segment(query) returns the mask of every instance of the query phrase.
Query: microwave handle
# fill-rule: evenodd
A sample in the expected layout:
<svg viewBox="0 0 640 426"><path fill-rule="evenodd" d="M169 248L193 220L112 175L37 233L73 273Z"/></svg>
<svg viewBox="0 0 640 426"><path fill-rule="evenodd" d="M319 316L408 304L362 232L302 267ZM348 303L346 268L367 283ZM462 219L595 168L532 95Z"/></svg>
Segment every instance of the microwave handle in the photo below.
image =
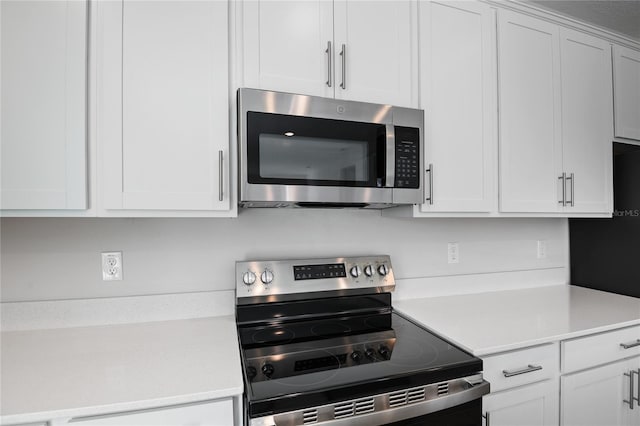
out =
<svg viewBox="0 0 640 426"><path fill-rule="evenodd" d="M389 187L393 188L395 184L395 129L392 124L386 124L386 166L385 187Z"/></svg>

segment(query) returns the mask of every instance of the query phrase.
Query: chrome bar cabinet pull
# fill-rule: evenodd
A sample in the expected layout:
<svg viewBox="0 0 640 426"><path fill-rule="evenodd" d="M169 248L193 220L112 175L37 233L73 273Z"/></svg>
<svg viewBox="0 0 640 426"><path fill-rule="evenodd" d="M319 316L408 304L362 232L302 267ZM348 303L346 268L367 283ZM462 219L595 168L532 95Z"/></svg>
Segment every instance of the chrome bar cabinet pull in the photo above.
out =
<svg viewBox="0 0 640 426"><path fill-rule="evenodd" d="M562 200L558 202L560 203L558 204L562 204L563 207L566 206L566 173L563 172L561 176L558 177L558 179L562 181Z"/></svg>
<svg viewBox="0 0 640 426"><path fill-rule="evenodd" d="M620 343L620 347L621 347L626 350L634 347L640 346L640 339L638 339L634 342L628 343Z"/></svg>
<svg viewBox="0 0 640 426"><path fill-rule="evenodd" d="M223 178L224 174L223 170L224 168L224 164L223 151L219 149L219 201L223 201Z"/></svg>
<svg viewBox="0 0 640 426"><path fill-rule="evenodd" d="M342 44L342 49L340 53L340 54L342 61L342 82L341 82L340 86L344 91L346 88L346 44Z"/></svg>
<svg viewBox="0 0 640 426"><path fill-rule="evenodd" d="M430 205L433 205L433 165L432 162L426 170L426 174L427 172L429 176L429 195L425 200L429 202Z"/></svg>
<svg viewBox="0 0 640 426"><path fill-rule="evenodd" d="M328 87L332 87L332 42L328 40L327 44L327 48L325 51L327 54L327 61L328 65L327 74L327 79L326 83Z"/></svg>
<svg viewBox="0 0 640 426"><path fill-rule="evenodd" d="M503 373L504 377L510 377L528 373L541 370L543 369L543 367L538 365L538 366L530 364L527 367L519 370L503 370Z"/></svg>
<svg viewBox="0 0 640 426"><path fill-rule="evenodd" d="M566 203L569 204L572 208L574 205L574 184L575 180L574 177L574 173L570 173L569 177L566 177L567 182L568 181L570 180L571 181L570 190L571 199Z"/></svg>
<svg viewBox="0 0 640 426"><path fill-rule="evenodd" d="M636 371L632 370L628 373L624 373L624 376L629 377L629 400L623 400L623 403L627 403L632 411L634 408L634 400L640 404L640 395L636 398L634 395L634 377L637 373L640 379L640 369Z"/></svg>
<svg viewBox="0 0 640 426"><path fill-rule="evenodd" d="M485 426L490 426L490 412L487 411L482 417L485 419Z"/></svg>

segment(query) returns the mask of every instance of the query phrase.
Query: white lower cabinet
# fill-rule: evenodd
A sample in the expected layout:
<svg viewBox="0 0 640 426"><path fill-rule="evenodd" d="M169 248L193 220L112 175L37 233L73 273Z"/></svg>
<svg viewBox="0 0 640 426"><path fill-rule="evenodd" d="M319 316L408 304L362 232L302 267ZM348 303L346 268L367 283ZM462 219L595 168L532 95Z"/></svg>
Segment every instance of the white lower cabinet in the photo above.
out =
<svg viewBox="0 0 640 426"><path fill-rule="evenodd" d="M640 389L638 377L640 373L640 356L629 360L624 360L569 375L563 376L561 380L562 410L562 424L568 426L601 426L605 425L636 426L640 423L640 407L637 400ZM630 376L634 376L634 380L630 382Z"/></svg>
<svg viewBox="0 0 640 426"><path fill-rule="evenodd" d="M83 426L116 426L131 425L142 426L146 425L163 426L229 426L234 424L233 416L234 412L232 398L214 401L149 410L122 413L99 416L79 418L72 419L72 423L76 423Z"/></svg>
<svg viewBox="0 0 640 426"><path fill-rule="evenodd" d="M558 424L558 383L556 379L544 381L500 392L492 393L483 398L484 426L545 426Z"/></svg>
<svg viewBox="0 0 640 426"><path fill-rule="evenodd" d="M483 414L486 426L543 426L558 425L559 415L559 394L558 373L559 369L558 344L554 343L483 357L484 378L491 383L491 393L483 398Z"/></svg>
<svg viewBox="0 0 640 426"><path fill-rule="evenodd" d="M561 379L561 402L562 424L569 426L600 426L605 425L636 426L640 425L640 326L635 326L565 341L561 345L562 370L564 374Z"/></svg>

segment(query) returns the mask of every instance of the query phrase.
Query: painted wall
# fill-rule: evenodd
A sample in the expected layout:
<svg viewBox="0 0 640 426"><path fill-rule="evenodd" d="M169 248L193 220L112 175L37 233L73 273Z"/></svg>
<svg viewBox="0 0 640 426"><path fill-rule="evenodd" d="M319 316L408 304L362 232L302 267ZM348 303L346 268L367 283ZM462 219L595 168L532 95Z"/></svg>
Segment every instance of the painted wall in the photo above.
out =
<svg viewBox="0 0 640 426"><path fill-rule="evenodd" d="M390 254L397 279L461 276L469 283L469 275L508 271L555 270L564 278L568 265L568 236L566 219L405 219L384 217L379 211L339 210L283 210L255 209L242 211L237 219L113 219L67 218L3 218L0 222L1 298L2 302L88 298L173 293L234 289L235 260L351 255ZM124 281L102 282L100 255L101 251L123 251ZM447 264L447 242L459 242L460 264ZM537 240L547 241L547 258L537 259Z"/></svg>

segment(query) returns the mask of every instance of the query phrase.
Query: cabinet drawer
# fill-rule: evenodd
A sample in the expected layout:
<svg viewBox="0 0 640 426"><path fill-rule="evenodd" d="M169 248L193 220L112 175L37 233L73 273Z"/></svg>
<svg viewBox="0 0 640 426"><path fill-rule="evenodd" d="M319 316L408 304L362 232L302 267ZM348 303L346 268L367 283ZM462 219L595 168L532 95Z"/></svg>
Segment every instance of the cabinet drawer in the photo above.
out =
<svg viewBox="0 0 640 426"><path fill-rule="evenodd" d="M614 361L633 356L640 355L640 326L635 326L589 336L568 340L561 342L562 366L562 372L567 373Z"/></svg>
<svg viewBox="0 0 640 426"><path fill-rule="evenodd" d="M484 357L483 358L483 373L485 380L489 381L492 393L498 391L551 378L556 375L559 367L558 362L559 358L557 344L550 344Z"/></svg>

